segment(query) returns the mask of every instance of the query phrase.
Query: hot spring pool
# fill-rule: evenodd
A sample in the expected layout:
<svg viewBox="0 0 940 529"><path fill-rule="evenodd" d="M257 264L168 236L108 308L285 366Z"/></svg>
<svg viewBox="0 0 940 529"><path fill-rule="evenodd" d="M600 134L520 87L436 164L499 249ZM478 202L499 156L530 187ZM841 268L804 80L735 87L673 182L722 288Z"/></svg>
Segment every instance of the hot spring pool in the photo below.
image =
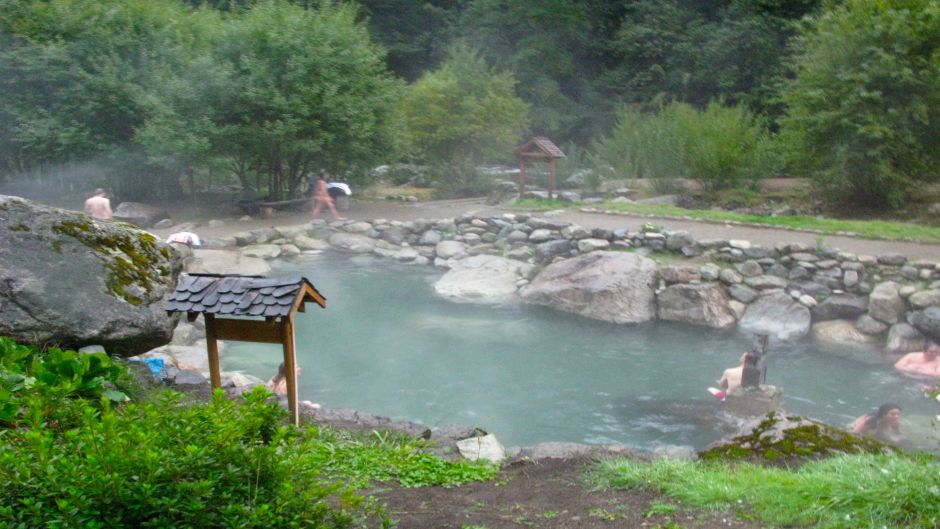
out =
<svg viewBox="0 0 940 529"><path fill-rule="evenodd" d="M726 367L733 367L750 344L749 336L678 324L652 323L633 326L608 324L548 310L515 305L494 307L450 302L436 297L431 286L443 273L434 268L402 265L380 258L322 255L278 264L274 274L300 273L308 278L327 299L327 310L312 304L297 317L297 352L302 371L299 381L299 396L332 408L348 407L435 427L453 423L478 426L494 434L507 446L525 446L549 440L597 444L621 443L649 450L660 445L701 447L732 431L732 418L722 412L722 404L707 392ZM940 429L930 422L940 408L923 396L920 382L895 373L890 363L859 360L858 349L805 342L771 345L767 382L783 388L785 410L841 426L887 401L903 406L902 428L913 447L936 450ZM222 362L222 370L241 371L267 380L283 358L279 345L230 342Z"/></svg>

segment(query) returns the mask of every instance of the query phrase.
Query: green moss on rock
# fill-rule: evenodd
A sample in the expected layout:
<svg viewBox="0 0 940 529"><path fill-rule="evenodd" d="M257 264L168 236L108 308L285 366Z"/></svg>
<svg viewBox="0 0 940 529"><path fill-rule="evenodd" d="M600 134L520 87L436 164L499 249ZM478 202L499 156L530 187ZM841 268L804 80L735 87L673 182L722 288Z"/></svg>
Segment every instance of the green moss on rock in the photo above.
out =
<svg viewBox="0 0 940 529"><path fill-rule="evenodd" d="M89 219L77 216L70 219L59 221L53 224L52 231L57 234L71 237L79 241L105 260L105 266L109 271L106 282L109 292L133 305L140 305L144 300L131 292L138 289L149 293L154 290L152 275L167 276L170 272L169 268L160 265L168 258L167 248L160 248L155 237L150 234L141 232L127 233L102 228ZM61 254L61 244L52 247Z"/></svg>
<svg viewBox="0 0 940 529"><path fill-rule="evenodd" d="M793 416L783 417L771 411L749 434L738 436L721 445L699 452L699 457L704 460L748 461L760 464L787 466L796 466L808 460L824 458L839 453L868 453L877 454L899 450L876 440L859 437L845 431ZM782 421L799 421L799 425L777 431L777 424Z"/></svg>

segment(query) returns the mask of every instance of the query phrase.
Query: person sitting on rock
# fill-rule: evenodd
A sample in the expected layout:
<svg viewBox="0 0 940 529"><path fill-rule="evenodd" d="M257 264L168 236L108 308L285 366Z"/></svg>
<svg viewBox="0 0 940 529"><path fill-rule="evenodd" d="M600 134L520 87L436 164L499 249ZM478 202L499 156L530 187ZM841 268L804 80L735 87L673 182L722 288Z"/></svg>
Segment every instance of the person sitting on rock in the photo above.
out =
<svg viewBox="0 0 940 529"><path fill-rule="evenodd" d="M84 204L84 210L86 214L96 219L106 220L114 218L110 205L110 201L106 192L103 188L98 188L91 197L86 200Z"/></svg>
<svg viewBox="0 0 940 529"><path fill-rule="evenodd" d="M895 368L905 373L935 377L940 377L940 347L935 343L931 343L924 352L915 352L909 353L896 362Z"/></svg>
<svg viewBox="0 0 940 529"><path fill-rule="evenodd" d="M895 404L888 403L879 407L875 413L863 415L855 420L850 426L852 433L873 437L885 442L892 443L896 443L902 440L903 436L900 431L900 427L901 407Z"/></svg>
<svg viewBox="0 0 940 529"><path fill-rule="evenodd" d="M740 365L735 367L726 369L719 381L719 387L724 390L727 391L741 385L741 382L744 368L747 357L747 352L740 357Z"/></svg>
<svg viewBox="0 0 940 529"><path fill-rule="evenodd" d="M740 357L740 365L735 367L726 369L718 382L720 388L709 387L707 391L720 400L724 401L729 391L733 388L740 386L748 354L746 353Z"/></svg>

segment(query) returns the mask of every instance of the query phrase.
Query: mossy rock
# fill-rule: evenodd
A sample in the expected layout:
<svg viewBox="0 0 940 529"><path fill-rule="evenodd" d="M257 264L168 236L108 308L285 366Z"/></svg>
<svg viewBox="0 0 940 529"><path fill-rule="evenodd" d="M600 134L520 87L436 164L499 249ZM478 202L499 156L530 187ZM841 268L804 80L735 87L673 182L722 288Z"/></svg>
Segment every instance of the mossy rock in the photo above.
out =
<svg viewBox="0 0 940 529"><path fill-rule="evenodd" d="M95 220L81 213L46 206L15 197L0 195L0 206L5 214L0 219L0 236L5 248L16 250L0 252L0 332L22 343L80 348L86 345L102 345L111 355L132 356L168 343L175 323L162 309L162 298L174 288L182 264L176 252L151 234L124 223Z"/></svg>
<svg viewBox="0 0 940 529"><path fill-rule="evenodd" d="M856 454L861 453L879 454L889 452L899 452L896 448L873 439L859 437L848 432L802 417L771 412L760 420L749 432L715 444L699 452L699 457L704 460L746 461L758 464L773 466L796 467L807 461L823 458L842 453Z"/></svg>

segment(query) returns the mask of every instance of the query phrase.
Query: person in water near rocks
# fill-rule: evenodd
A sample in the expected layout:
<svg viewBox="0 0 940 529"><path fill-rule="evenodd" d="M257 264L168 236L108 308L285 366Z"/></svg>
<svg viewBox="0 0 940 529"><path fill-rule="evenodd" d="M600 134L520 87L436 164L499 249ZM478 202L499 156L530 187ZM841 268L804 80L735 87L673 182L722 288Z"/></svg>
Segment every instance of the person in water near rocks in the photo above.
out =
<svg viewBox="0 0 940 529"><path fill-rule="evenodd" d="M895 404L888 403L879 407L875 413L863 415L855 420L850 426L852 433L876 438L882 441L890 443L897 443L903 439L900 428L901 407Z"/></svg>
<svg viewBox="0 0 940 529"><path fill-rule="evenodd" d="M278 366L278 371L271 379L270 378L264 386L277 396L281 401L286 402L287 389L286 370L285 364L283 362ZM299 404L306 406L319 409L321 405L308 400L302 400ZM301 369L299 365L295 364L295 380L299 376Z"/></svg>
<svg viewBox="0 0 940 529"><path fill-rule="evenodd" d="M97 219L108 220L113 218L113 213L110 206L110 201L106 192L103 188L98 188L91 197L86 200L84 204L84 212L88 215Z"/></svg>
<svg viewBox="0 0 940 529"><path fill-rule="evenodd" d="M747 352L740 357L740 364L735 367L726 369L718 382L721 389L728 390L741 385L741 382L744 368L747 357Z"/></svg>
<svg viewBox="0 0 940 529"><path fill-rule="evenodd" d="M761 365L762 355L754 349L743 354L740 359L740 365L732 368L726 369L718 382L720 388L708 388L708 391L717 398L724 401L729 391L737 387L754 388L760 387L763 383L764 373L764 369Z"/></svg>
<svg viewBox="0 0 940 529"><path fill-rule="evenodd" d="M940 346L935 343L931 343L924 352L915 352L909 353L896 362L895 367L897 370L910 374L923 375L940 378Z"/></svg>
<svg viewBox="0 0 940 529"><path fill-rule="evenodd" d="M728 391L736 387L740 386L745 365L747 359L748 353L744 353L740 359L740 365L735 367L726 369L721 377L718 381L719 388L709 387L708 390L710 393L720 400L724 401Z"/></svg>

